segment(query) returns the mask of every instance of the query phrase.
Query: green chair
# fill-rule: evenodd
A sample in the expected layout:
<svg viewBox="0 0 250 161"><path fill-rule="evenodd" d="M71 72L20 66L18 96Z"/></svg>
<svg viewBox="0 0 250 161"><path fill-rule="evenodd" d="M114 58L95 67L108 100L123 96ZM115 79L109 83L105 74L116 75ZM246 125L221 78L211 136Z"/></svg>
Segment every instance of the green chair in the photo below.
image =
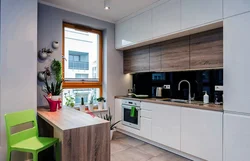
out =
<svg viewBox="0 0 250 161"><path fill-rule="evenodd" d="M37 124L36 117L34 110L26 110L24 111L7 114L5 114L6 131L7 135L7 161L11 161L11 152L14 151L28 152L33 154L33 161L38 161L38 153L54 145L56 146L56 161L60 161L59 154L59 140L56 138L54 138L38 137L38 128ZM33 124L33 127L16 133L11 134L11 128L18 125L22 124L30 122L34 123Z"/></svg>

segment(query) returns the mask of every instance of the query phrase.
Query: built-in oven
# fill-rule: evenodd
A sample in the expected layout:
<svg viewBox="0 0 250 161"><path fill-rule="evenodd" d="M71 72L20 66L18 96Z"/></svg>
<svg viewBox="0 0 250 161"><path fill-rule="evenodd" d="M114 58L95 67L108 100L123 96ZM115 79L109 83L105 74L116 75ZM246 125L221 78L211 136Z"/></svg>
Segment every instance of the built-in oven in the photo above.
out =
<svg viewBox="0 0 250 161"><path fill-rule="evenodd" d="M140 101L128 100L123 100L122 103L122 124L136 129L140 129L141 119L141 114Z"/></svg>

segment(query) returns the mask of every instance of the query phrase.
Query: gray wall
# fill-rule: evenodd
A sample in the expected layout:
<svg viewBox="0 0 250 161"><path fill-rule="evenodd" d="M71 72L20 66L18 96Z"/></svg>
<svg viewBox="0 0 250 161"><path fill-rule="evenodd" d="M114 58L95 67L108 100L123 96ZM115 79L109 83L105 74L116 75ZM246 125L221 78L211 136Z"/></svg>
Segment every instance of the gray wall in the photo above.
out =
<svg viewBox="0 0 250 161"><path fill-rule="evenodd" d="M4 114L7 113L19 111L27 109L32 109L36 110L37 106L37 101L36 92L37 86L36 82L37 82L36 76L37 70L37 31L37 0L1 0L1 9L0 7L1 15L1 21L0 26L1 30L0 45L1 46L0 51L0 161L5 160L6 154L6 138L5 129ZM17 161L24 160L25 155L24 157L23 153L14 153L13 160Z"/></svg>
<svg viewBox="0 0 250 161"><path fill-rule="evenodd" d="M50 58L43 62L38 60L38 71L43 71L45 66L49 66L49 65L53 59L61 60L62 50L62 27L63 21L66 22L87 26L104 31L104 60L103 87L104 95L107 99L106 105L111 107L113 114L114 106L114 96L126 94L127 90L131 84L131 75L123 75L123 59L122 52L115 50L115 25L111 23L99 20L82 15L67 11L56 8L42 4L39 4L38 9L38 50L46 47L50 47L52 42L56 40L60 43L60 48L53 53ZM44 93L41 90L43 83L38 82L37 90L38 104L40 106L47 105L46 101L43 97Z"/></svg>

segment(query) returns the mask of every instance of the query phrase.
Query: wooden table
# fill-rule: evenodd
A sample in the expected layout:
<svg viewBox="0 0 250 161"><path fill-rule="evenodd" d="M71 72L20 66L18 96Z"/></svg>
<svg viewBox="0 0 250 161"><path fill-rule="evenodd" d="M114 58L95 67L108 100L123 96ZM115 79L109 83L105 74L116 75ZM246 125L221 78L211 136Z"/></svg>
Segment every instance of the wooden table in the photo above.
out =
<svg viewBox="0 0 250 161"><path fill-rule="evenodd" d="M61 147L61 161L110 161L110 123L104 120L97 117L92 117L91 115L78 111L74 109L67 108L63 108L56 112L49 112L49 110L42 107L37 108L38 118L39 130L42 136L47 136L54 135L52 136L60 139ZM52 128L53 132L50 132Z"/></svg>

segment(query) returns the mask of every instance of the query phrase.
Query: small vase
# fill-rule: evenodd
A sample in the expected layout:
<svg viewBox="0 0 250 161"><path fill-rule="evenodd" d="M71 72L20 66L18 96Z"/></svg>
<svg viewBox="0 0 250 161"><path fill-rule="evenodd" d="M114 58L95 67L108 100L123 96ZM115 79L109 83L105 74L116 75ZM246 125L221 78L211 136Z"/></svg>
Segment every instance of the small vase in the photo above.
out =
<svg viewBox="0 0 250 161"><path fill-rule="evenodd" d="M102 110L104 107L104 102L102 101L100 102L98 102L98 110Z"/></svg>
<svg viewBox="0 0 250 161"><path fill-rule="evenodd" d="M110 139L111 141L113 137L113 133L117 130L114 129L112 130L110 130Z"/></svg>
<svg viewBox="0 0 250 161"><path fill-rule="evenodd" d="M58 49L59 47L59 42L55 41L52 42L52 46L54 49Z"/></svg>
<svg viewBox="0 0 250 161"><path fill-rule="evenodd" d="M47 59L48 55L46 52L39 51L38 57L42 60L43 60Z"/></svg>
<svg viewBox="0 0 250 161"><path fill-rule="evenodd" d="M93 104L89 104L88 108L90 112L93 112L94 110L93 106L94 108Z"/></svg>
<svg viewBox="0 0 250 161"><path fill-rule="evenodd" d="M45 78L45 74L42 72L38 72L38 80L42 82L44 82Z"/></svg>

